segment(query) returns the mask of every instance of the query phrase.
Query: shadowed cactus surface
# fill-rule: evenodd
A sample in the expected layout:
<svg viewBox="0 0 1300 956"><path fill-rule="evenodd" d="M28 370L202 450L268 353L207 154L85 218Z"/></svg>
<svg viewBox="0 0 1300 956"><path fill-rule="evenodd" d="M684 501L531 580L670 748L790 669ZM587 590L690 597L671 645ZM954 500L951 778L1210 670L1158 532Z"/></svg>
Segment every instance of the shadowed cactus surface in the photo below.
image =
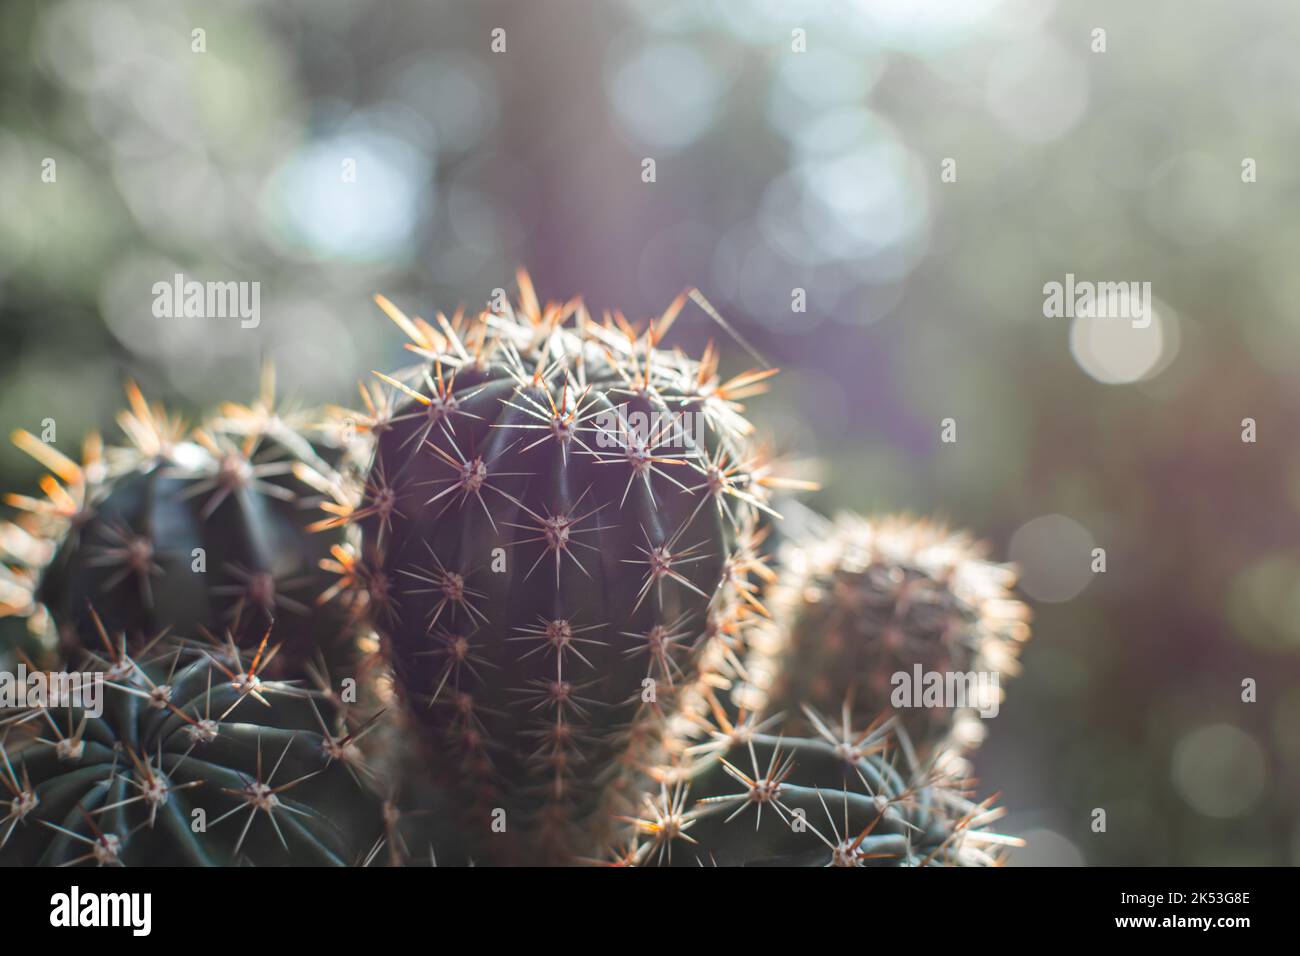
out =
<svg viewBox="0 0 1300 956"><path fill-rule="evenodd" d="M515 860L565 861L602 838L607 822L593 817L630 750L653 747L665 708L681 687L696 679L701 649L743 592L727 585L741 577L766 493L738 400L758 390L769 372L754 372L721 382L712 350L700 361L658 347L684 300L640 331L616 315L596 323L578 301L541 307L524 276L519 305L472 317L439 318L436 326L413 320L381 301L428 364L384 379L406 397L383 432L361 510L367 553L379 568L389 600L376 610L376 623L389 640L395 670L442 769L471 815L465 824ZM493 842L493 823L518 836Z"/></svg>

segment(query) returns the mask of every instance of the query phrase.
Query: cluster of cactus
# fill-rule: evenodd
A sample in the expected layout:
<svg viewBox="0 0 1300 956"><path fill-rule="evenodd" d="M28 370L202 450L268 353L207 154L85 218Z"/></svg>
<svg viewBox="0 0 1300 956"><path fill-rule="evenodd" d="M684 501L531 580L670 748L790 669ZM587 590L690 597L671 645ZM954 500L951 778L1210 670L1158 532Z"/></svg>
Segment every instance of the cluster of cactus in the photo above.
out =
<svg viewBox="0 0 1300 956"><path fill-rule="evenodd" d="M123 450L88 442L80 465L24 432L15 439L50 469L42 499L10 496L21 515L1 530L0 610L30 625L1 652L32 666L82 666L107 686L102 716L53 700L0 717L8 811L0 828L0 862L506 863L980 865L997 862L1009 840L988 828L999 813L970 795L954 760L977 739L956 732L965 715L952 708L894 714L880 684L899 667L1010 669L1026 630L1009 569L984 562L967 539L903 519L780 532L790 487L758 446L741 402L765 388L772 369L723 377L712 345L698 360L662 344L689 297L642 326L610 313L595 320L580 300L542 305L522 272L518 302L426 322L376 300L407 336L416 363L362 385L364 412L281 413L268 378L256 403L227 406L192 430L130 389ZM193 823L243 819L234 835Z"/></svg>

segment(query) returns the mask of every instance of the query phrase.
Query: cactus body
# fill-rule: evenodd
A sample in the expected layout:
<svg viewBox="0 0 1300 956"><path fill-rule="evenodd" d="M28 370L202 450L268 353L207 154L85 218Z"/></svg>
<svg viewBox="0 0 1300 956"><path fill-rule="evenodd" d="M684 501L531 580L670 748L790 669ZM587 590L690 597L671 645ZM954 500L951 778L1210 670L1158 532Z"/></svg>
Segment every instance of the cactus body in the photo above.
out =
<svg viewBox="0 0 1300 956"><path fill-rule="evenodd" d="M92 633L91 604L111 631L124 631L133 642L168 630L194 639L203 630L219 635L229 630L242 645L254 645L273 620L282 650L272 673L300 677L303 663L320 650L331 653L347 640L347 614L318 600L333 579L320 565L344 539L341 527L314 533L319 523L311 508L315 490L295 473L333 473L332 465L318 454L332 451L310 442L278 416L256 416L251 408L232 406L191 433L131 388L132 408L119 418L133 445L115 450L94 479L67 462L46 481L64 480L56 499L67 502L66 513L46 517L42 532L51 554L39 572L26 613L38 606L52 615L65 653L75 653L79 635ZM32 436L24 436L23 445L37 447ZM31 510L42 503L23 501ZM51 452L38 449L46 461Z"/></svg>
<svg viewBox="0 0 1300 956"><path fill-rule="evenodd" d="M27 730L33 737L1 753L7 812L1 831L0 863L7 865L123 864L162 865L306 864L337 865L353 863L382 832L378 800L360 785L360 756L351 733L339 726L332 704L290 686L262 680L246 657L235 667L208 656L177 666L174 652L149 665L121 656L103 662L102 716L59 701L31 711L16 725L19 737Z"/></svg>
<svg viewBox="0 0 1300 956"><path fill-rule="evenodd" d="M983 550L964 534L952 533L937 524L900 517L869 520L845 514L832 523L817 518L807 533L781 551L779 583L770 602L778 623L774 644L764 647L770 665L754 666L770 693L772 709L795 710L801 702L832 713L848 697L855 722L864 724L882 715L896 715L923 756L942 744L968 748L983 738L976 711L1000 701L1000 683L990 700L968 699L964 706L917 706L895 707L895 691L902 686L902 675L915 684L916 674L981 674L998 678L1016 673L1019 649L1028 636L1028 609L1009 593L1016 576L1011 568L983 560Z"/></svg>
<svg viewBox="0 0 1300 956"><path fill-rule="evenodd" d="M487 836L494 818L525 838L512 846L513 859L565 860L589 842L595 813L623 757L655 736L667 700L695 678L701 645L732 598L727 585L762 493L750 462L746 425L734 400L755 388L762 374L718 384L713 367L655 347L681 302L642 335L614 320L597 325L577 303L540 309L525 278L519 308L469 321L441 319L439 331L394 314L431 363L414 374L386 378L410 398L381 437L363 508L367 552L379 567L390 599L375 618L390 642L395 670L442 766L467 805L480 813L469 825Z"/></svg>
<svg viewBox="0 0 1300 956"><path fill-rule="evenodd" d="M1001 812L973 802L933 767L918 767L897 743L888 725L878 725L861 733L845 732L809 710L807 720L815 732L806 737L759 731L740 735L716 761L708 762L696 777L645 795L636 833L621 860L637 865L749 865L883 867L924 866L983 866L997 863L1005 846L1018 843L987 829Z"/></svg>

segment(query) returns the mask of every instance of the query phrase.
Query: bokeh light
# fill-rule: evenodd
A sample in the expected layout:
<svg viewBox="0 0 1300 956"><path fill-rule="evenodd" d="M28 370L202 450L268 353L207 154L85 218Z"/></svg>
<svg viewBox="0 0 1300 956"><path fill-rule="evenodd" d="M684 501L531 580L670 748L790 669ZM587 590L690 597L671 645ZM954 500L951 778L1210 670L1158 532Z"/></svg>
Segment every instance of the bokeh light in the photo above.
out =
<svg viewBox="0 0 1300 956"><path fill-rule="evenodd" d="M1092 574L1094 540L1085 527L1070 517L1060 514L1050 514L1034 518L1022 525L1012 536L1009 547L1009 556L1020 568L1020 587L1034 599L1047 602L1067 601L1075 597L1089 584Z"/></svg>
<svg viewBox="0 0 1300 956"><path fill-rule="evenodd" d="M1236 727L1226 724L1215 724L1195 729L1179 741L1173 753L1170 776L1183 799L1198 812L1211 817L1233 817L1247 812L1259 798L1265 786L1266 768L1262 750L1253 737Z"/></svg>

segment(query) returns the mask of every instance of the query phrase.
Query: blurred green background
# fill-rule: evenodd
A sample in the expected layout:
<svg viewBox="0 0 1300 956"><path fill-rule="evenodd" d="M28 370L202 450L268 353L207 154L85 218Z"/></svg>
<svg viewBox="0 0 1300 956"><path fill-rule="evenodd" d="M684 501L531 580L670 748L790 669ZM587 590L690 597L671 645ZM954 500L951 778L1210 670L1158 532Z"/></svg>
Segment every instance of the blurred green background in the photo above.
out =
<svg viewBox="0 0 1300 956"><path fill-rule="evenodd" d="M482 303L525 264L543 294L646 317L695 285L784 373L751 411L784 451L823 462L818 508L934 512L975 531L1022 565L1037 632L977 763L982 792L1002 791L1011 830L1029 837L1020 864L1300 864L1300 283L1300 8L1263 1L1064 4L1038 0L484 2L268 0L213 5L173 0L10 0L0 11L0 425L6 431L54 418L65 451L89 428L109 426L125 376L186 410L253 395L261 360L276 359L283 394L351 403L357 378L398 360L401 337L369 302L381 290L413 314ZM1043 283L1079 279L1151 282L1156 319L1141 331L1120 320L1044 318ZM260 281L262 321L154 318L152 285L180 271L192 279ZM30 491L38 469L13 447L0 448L0 486ZM694 345L722 333L692 307L673 335ZM939 442L942 419L957 421L957 443ZM1093 547L1106 548L1106 574L1089 570ZM1258 702L1241 702L1243 679L1258 681ZM1091 831L1094 807L1107 810L1107 832ZM1258 441L1242 442L1242 419L1257 422Z"/></svg>

